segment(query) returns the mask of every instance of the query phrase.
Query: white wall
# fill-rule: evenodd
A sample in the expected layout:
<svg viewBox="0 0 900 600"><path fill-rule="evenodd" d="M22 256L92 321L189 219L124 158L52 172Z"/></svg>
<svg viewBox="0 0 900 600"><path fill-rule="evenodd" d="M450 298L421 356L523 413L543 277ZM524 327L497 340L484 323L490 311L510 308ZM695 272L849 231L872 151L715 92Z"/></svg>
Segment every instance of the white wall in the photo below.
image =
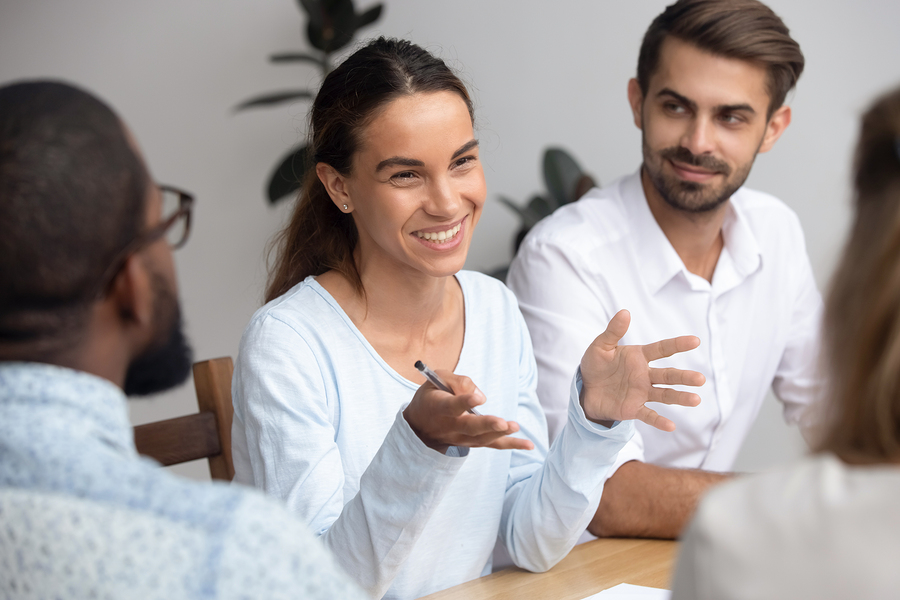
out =
<svg viewBox="0 0 900 600"><path fill-rule="evenodd" d="M317 84L313 71L307 66L272 66L266 59L273 52L305 49L302 17L293 0L79 0L0 0L0 83L22 78L57 77L81 84L112 103L133 130L157 179L191 189L199 197L192 240L177 256L185 319L199 359L236 353L242 329L260 303L265 276L263 248L287 215L287 204L272 209L263 199L263 183L276 159L305 132L306 103L234 114L233 105L260 92ZM633 75L642 32L667 1L485 0L387 0L382 19L363 33L407 37L451 61L473 88L490 198L500 194L523 200L542 189L539 170L544 147L561 144L603 183L635 170L640 160L640 137L632 123L625 99L626 80ZM807 234L809 252L820 286L827 282L846 228L849 163L858 116L874 94L900 82L900 4L894 0L771 0L771 5L784 19L807 55L807 68L792 99L794 122L773 151L759 158L748 184L784 198L799 214ZM777 403L769 401L736 467L753 471L802 452L803 446L796 433L781 424ZM491 268L508 262L516 221L511 213L497 202L487 204L467 265L473 269ZM196 410L191 383L170 393L132 405L135 424ZM207 477L204 463L175 469L193 477Z"/></svg>

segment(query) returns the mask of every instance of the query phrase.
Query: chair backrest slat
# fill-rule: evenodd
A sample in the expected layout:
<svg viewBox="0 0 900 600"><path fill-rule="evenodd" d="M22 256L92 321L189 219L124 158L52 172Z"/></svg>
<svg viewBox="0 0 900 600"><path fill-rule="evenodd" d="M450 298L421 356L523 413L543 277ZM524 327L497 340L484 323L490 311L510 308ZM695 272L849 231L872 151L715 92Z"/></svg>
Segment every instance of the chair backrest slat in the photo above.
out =
<svg viewBox="0 0 900 600"><path fill-rule="evenodd" d="M215 415L209 411L141 425L134 428L135 443L140 454L151 457L165 466L177 464L220 454L221 450Z"/></svg>
<svg viewBox="0 0 900 600"><path fill-rule="evenodd" d="M134 428L135 443L139 453L152 458L166 466L208 457L212 479L231 481L234 473L231 451L231 429L233 414L231 395L231 379L233 371L233 360L229 357L223 357L193 364L194 381L200 413L141 425Z"/></svg>
<svg viewBox="0 0 900 600"><path fill-rule="evenodd" d="M213 479L230 481L235 477L231 449L231 434L233 411L231 384L234 366L232 358L228 356L195 363L193 367L194 380L200 411L210 411L217 416L218 434L221 453L209 457L211 475Z"/></svg>

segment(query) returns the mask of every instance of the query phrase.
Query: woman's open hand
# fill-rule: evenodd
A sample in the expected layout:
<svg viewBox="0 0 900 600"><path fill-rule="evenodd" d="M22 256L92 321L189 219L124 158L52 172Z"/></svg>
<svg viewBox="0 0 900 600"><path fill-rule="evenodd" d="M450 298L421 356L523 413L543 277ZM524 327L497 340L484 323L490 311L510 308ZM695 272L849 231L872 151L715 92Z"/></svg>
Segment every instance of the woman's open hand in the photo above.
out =
<svg viewBox="0 0 900 600"><path fill-rule="evenodd" d="M449 371L437 370L438 374L456 394L451 394L438 389L431 383L426 381L417 391L413 399L404 411L404 418L419 438L429 447L443 453L449 446L488 447L498 449L533 449L533 443L525 439L508 437L519 430L518 423L493 416L472 414L467 411L486 402L485 396L468 377L456 375Z"/></svg>
<svg viewBox="0 0 900 600"><path fill-rule="evenodd" d="M705 376L698 372L673 368L651 368L649 362L699 347L700 339L694 336L681 336L642 346L621 346L617 344L625 334L630 323L630 315L627 310L621 310L611 319L606 330L594 340L583 356L581 363L582 382L582 405L588 419L609 426L613 421L637 419L664 431L675 431L675 423L645 406L646 401L696 407L700 402L698 394L667 388L657 388L655 384L699 386L705 384Z"/></svg>

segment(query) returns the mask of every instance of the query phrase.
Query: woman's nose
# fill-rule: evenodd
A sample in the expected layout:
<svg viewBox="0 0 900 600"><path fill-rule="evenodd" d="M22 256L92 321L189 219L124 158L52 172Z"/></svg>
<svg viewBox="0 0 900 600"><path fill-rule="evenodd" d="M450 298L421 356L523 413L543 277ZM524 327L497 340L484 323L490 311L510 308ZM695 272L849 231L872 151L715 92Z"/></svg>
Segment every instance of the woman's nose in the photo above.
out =
<svg viewBox="0 0 900 600"><path fill-rule="evenodd" d="M461 200L459 192L448 178L440 178L433 181L428 190L428 195L425 206L425 211L432 215L450 218L457 216Z"/></svg>

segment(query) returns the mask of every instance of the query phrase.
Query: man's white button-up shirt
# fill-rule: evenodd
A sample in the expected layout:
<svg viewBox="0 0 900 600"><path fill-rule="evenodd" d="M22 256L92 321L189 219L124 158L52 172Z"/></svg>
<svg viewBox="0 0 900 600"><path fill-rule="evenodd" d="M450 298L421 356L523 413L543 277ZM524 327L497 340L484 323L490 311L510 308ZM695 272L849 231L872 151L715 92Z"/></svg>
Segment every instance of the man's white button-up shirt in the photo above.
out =
<svg viewBox="0 0 900 600"><path fill-rule="evenodd" d="M723 226L724 245L711 282L688 271L649 210L638 172L601 189L594 189L577 202L565 206L538 224L525 240L510 268L508 283L517 296L532 337L539 371L538 394L547 416L551 441L565 420L570 380L586 348L619 309L628 309L633 319L621 344L645 344L680 335L698 335L701 347L653 364L700 371L708 380L698 391L702 401L698 407L649 405L676 423L677 430L670 434L637 422L638 433L620 453L615 468L632 459L666 466L724 471L730 469L770 385L783 404L786 421L808 426L806 409L819 394L818 353L822 301L814 281L799 220L793 211L771 195L741 188L731 197Z"/></svg>

